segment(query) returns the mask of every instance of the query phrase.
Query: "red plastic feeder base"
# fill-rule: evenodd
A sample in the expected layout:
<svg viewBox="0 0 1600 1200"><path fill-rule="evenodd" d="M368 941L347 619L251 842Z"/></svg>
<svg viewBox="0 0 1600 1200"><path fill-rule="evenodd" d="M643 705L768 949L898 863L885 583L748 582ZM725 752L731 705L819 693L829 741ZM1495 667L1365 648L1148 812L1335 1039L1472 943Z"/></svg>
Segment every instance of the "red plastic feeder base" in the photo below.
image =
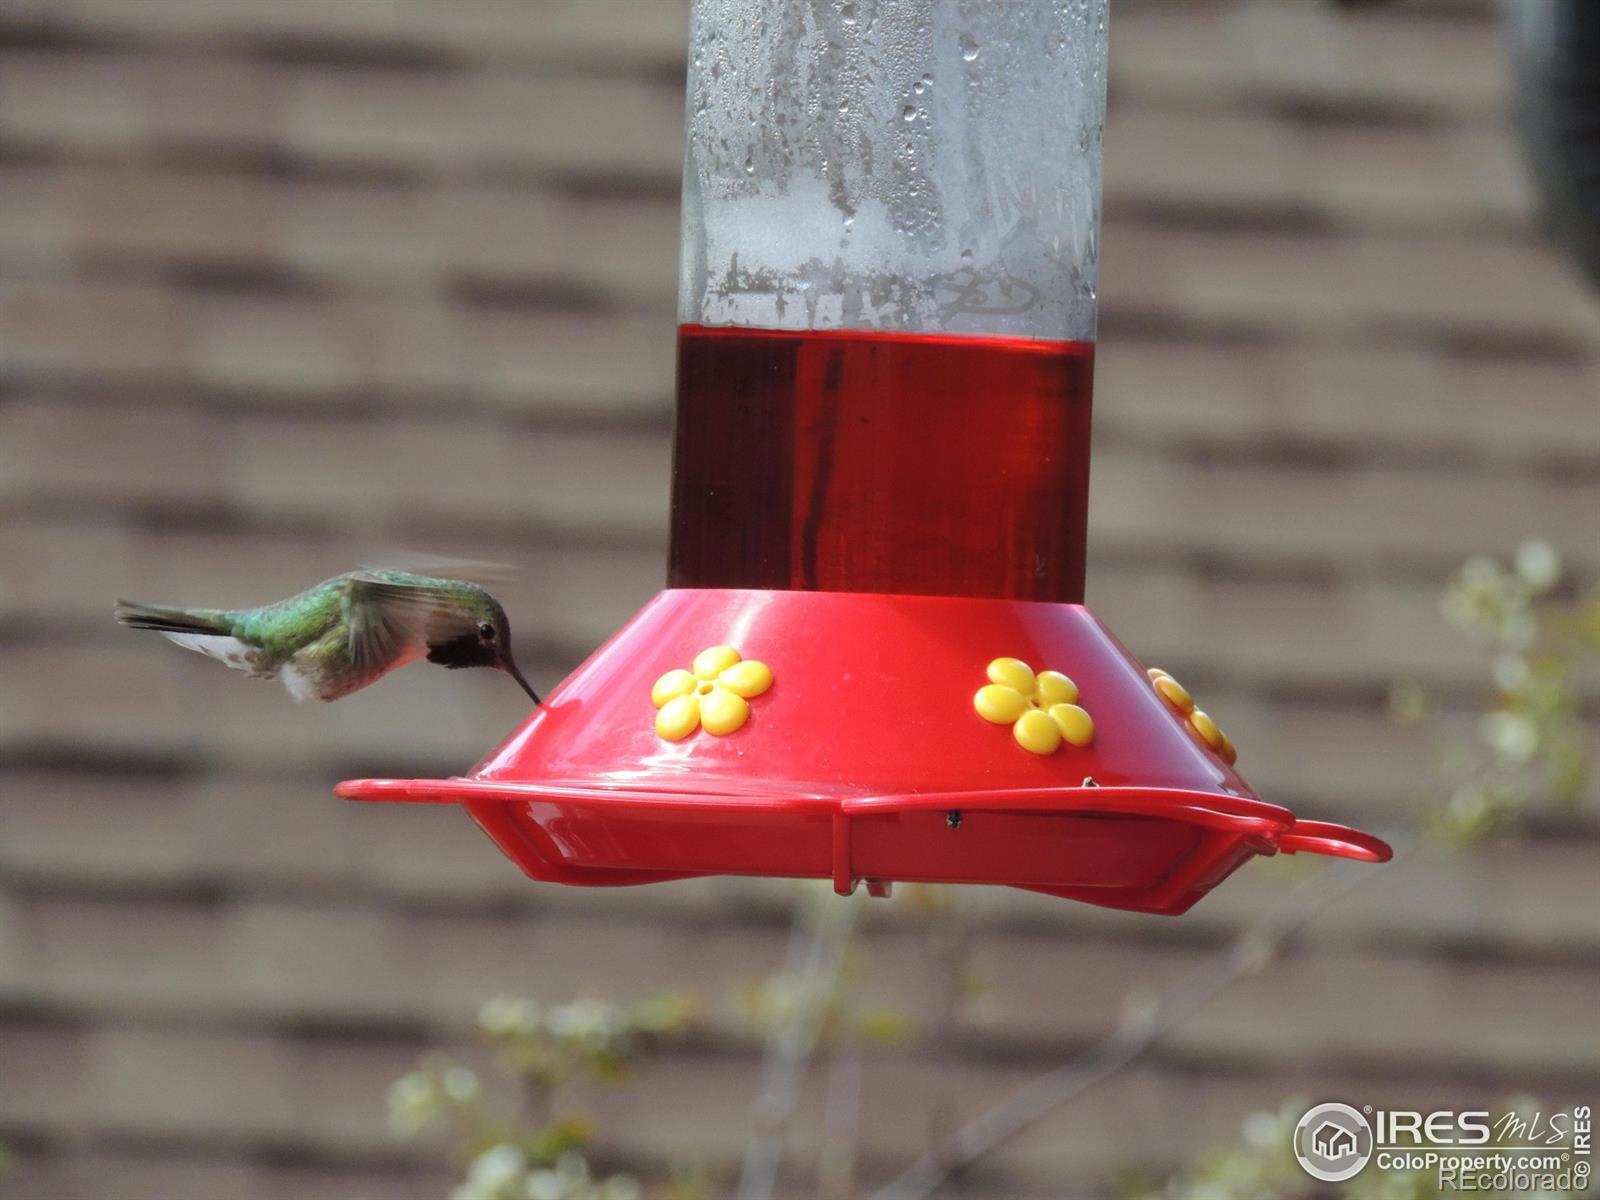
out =
<svg viewBox="0 0 1600 1200"><path fill-rule="evenodd" d="M663 592L559 687L517 732L464 779L346 781L337 791L349 799L457 803L534 879L580 885L626 885L714 874L830 878L842 894L864 879L880 894L893 881L1003 884L1116 908L1179 914L1253 855L1304 851L1381 863L1392 853L1380 839L1340 826L1304 821L1258 798L1227 762L1232 747L1180 689L1154 680L1083 606L997 600L785 591L676 589Z"/></svg>

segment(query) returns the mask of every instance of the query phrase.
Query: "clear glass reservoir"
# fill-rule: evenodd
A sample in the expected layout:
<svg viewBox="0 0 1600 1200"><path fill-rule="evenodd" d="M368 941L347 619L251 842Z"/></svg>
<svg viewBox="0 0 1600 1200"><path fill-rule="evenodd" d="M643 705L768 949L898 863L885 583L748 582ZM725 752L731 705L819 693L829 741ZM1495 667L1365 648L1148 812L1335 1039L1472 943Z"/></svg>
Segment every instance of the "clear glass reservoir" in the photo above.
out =
<svg viewBox="0 0 1600 1200"><path fill-rule="evenodd" d="M1096 297L1108 0L695 0L691 28L680 291L679 409L671 580L675 586L741 586L1081 600Z"/></svg>

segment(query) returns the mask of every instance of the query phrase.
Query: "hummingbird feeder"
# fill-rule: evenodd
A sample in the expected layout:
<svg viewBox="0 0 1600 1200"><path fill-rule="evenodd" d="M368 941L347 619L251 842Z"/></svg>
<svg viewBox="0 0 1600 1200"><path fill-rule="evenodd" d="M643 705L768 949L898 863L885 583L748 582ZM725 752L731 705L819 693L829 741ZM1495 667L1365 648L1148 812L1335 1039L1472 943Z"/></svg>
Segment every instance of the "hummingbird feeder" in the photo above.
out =
<svg viewBox="0 0 1600 1200"><path fill-rule="evenodd" d="M464 778L346 781L338 791L351 799L458 803L535 880L617 886L716 874L830 878L842 894L864 881L878 894L896 880L1002 884L1123 909L1179 914L1253 855L1304 852L1383 862L1391 851L1374 836L1296 816L1259 798L1236 772L1233 741L1173 677L1138 663L1083 604L1108 0L992 4L942 0L695 0L691 28L669 586L559 686L523 725Z"/></svg>

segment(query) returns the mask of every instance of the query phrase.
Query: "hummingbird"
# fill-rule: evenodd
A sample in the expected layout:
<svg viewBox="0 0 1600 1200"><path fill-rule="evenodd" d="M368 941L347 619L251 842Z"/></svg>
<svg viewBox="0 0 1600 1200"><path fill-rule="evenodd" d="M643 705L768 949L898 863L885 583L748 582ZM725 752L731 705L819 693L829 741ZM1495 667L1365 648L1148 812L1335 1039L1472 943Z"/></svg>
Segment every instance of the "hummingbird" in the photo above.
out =
<svg viewBox="0 0 1600 1200"><path fill-rule="evenodd" d="M513 661L507 617L500 603L476 583L387 570L360 570L333 577L285 600L255 608L235 609L189 608L116 601L115 620L132 628L156 630L172 641L258 678L281 678L294 699L336 700L364 687L396 669L422 659L448 668L491 667L507 672L538 706L541 700Z"/></svg>

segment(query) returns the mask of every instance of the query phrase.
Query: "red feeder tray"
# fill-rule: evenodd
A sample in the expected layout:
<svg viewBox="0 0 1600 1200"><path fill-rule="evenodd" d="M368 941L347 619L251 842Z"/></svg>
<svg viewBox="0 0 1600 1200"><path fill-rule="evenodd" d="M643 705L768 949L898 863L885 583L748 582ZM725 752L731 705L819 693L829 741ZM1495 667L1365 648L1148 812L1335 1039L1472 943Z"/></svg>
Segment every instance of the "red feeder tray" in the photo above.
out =
<svg viewBox="0 0 1600 1200"><path fill-rule="evenodd" d="M358 780L339 785L339 794L350 799L458 803L534 879L578 885L624 885L716 874L830 878L842 894L864 879L878 893L894 880L1002 884L1117 908L1177 915L1252 856L1305 851L1381 863L1392 853L1382 840L1341 826L1304 821L1256 796L1211 741L1204 713L1193 719L1183 690L1159 684L1082 605L987 599L742 589L674 589L663 592L558 688L528 722L466 777L437 780ZM1043 710L1067 685L1056 680L980 716L974 697L1000 657L1070 677L1093 727L1062 709L1063 725ZM768 670L750 666L722 675L731 649ZM658 711L659 682L688 695ZM1025 687L1032 678L1011 665L998 674ZM1008 717L1019 704L1033 750ZM724 648L701 663L703 679L688 671L703 651ZM746 719L730 733L712 733L743 711Z"/></svg>

